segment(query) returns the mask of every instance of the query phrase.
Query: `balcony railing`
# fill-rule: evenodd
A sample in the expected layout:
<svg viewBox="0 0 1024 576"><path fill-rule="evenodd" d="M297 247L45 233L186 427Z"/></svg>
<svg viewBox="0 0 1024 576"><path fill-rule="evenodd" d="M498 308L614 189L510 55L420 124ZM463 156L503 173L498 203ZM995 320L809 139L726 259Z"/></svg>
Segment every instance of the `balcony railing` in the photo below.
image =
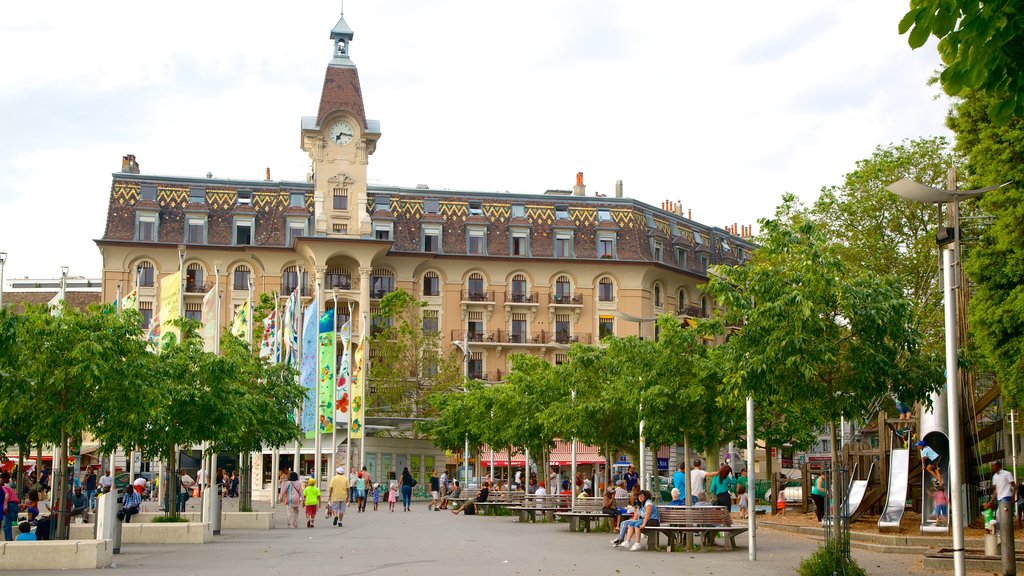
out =
<svg viewBox="0 0 1024 576"><path fill-rule="evenodd" d="M564 344L564 345L576 343L587 344L591 344L591 333L585 333L567 334L565 333L556 333L551 335L549 343L560 344Z"/></svg>
<svg viewBox="0 0 1024 576"><path fill-rule="evenodd" d="M287 283L282 284L281 297L289 297L296 289L297 285L293 283ZM304 297L311 296L315 293L314 292L312 285L308 283L302 285L300 295Z"/></svg>
<svg viewBox="0 0 1024 576"><path fill-rule="evenodd" d="M502 371L498 370L491 372L476 372L471 370L468 375L469 379L487 382L498 382L507 377L507 373L503 373Z"/></svg>
<svg viewBox="0 0 1024 576"><path fill-rule="evenodd" d="M186 282L185 287L185 293L194 294L202 293L206 293L210 291L213 287L213 283L202 283Z"/></svg>
<svg viewBox="0 0 1024 576"><path fill-rule="evenodd" d="M394 288L379 288L370 290L370 297L374 299L379 299L394 291Z"/></svg>
<svg viewBox="0 0 1024 576"><path fill-rule="evenodd" d="M350 277L342 276L341 277L327 278L324 285L326 290L358 290L358 281L353 281Z"/></svg>
<svg viewBox="0 0 1024 576"><path fill-rule="evenodd" d="M465 341L470 343L493 344L522 344L545 345L550 339L550 334L543 331L532 334L502 330L480 331L452 330L452 341L456 340Z"/></svg>
<svg viewBox="0 0 1024 576"><path fill-rule="evenodd" d="M552 294L549 294L549 303L555 305L582 305L583 301L582 295L578 293L572 294L563 294L556 293Z"/></svg>
<svg viewBox="0 0 1024 576"><path fill-rule="evenodd" d="M505 299L506 303L517 303L534 304L538 303L538 296L537 292L505 292Z"/></svg>
<svg viewBox="0 0 1024 576"><path fill-rule="evenodd" d="M465 302L494 302L494 291L466 290L461 290L461 300Z"/></svg>
<svg viewBox="0 0 1024 576"><path fill-rule="evenodd" d="M700 318L704 316L699 305L690 304L686 305L682 305L677 308L677 314L694 318Z"/></svg>

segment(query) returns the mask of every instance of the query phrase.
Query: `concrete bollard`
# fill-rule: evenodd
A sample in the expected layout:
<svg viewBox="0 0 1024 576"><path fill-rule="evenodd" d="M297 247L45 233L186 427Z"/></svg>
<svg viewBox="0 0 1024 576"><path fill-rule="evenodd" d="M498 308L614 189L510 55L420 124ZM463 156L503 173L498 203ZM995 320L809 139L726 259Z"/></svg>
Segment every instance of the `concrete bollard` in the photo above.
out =
<svg viewBox="0 0 1024 576"><path fill-rule="evenodd" d="M96 538L103 540L111 540L112 544L112 551L115 555L120 553L121 539L121 527L120 522L117 517L118 504L117 499L117 490L112 488L110 492L99 494L97 496L96 531Z"/></svg>
<svg viewBox="0 0 1024 576"><path fill-rule="evenodd" d="M1014 541L1014 527L1013 502L998 502L998 517L1001 540L1002 575L1007 576L1016 576L1015 542Z"/></svg>
<svg viewBox="0 0 1024 576"><path fill-rule="evenodd" d="M984 552L986 556L999 556L999 548L996 529L997 524L995 520L991 520L985 525L984 548Z"/></svg>

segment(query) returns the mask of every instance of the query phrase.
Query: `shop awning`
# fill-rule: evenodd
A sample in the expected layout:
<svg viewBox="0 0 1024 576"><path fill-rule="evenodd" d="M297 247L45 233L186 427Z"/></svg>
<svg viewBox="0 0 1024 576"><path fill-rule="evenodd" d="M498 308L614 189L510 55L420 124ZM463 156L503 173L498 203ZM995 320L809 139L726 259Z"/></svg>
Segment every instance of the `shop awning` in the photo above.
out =
<svg viewBox="0 0 1024 576"><path fill-rule="evenodd" d="M493 452L494 466L497 467L509 466L508 450L496 450ZM489 447L485 446L479 452L480 462L482 466L487 467L491 466L491 452ZM526 467L525 455L517 452L512 455L511 466L520 467Z"/></svg>
<svg viewBox="0 0 1024 576"><path fill-rule="evenodd" d="M595 464L604 464L605 460L597 447L584 445L578 442L576 444L576 462L578 465ZM550 455L550 464L560 466L571 466L572 460L572 451L570 442L564 442L560 440L556 440L556 445Z"/></svg>

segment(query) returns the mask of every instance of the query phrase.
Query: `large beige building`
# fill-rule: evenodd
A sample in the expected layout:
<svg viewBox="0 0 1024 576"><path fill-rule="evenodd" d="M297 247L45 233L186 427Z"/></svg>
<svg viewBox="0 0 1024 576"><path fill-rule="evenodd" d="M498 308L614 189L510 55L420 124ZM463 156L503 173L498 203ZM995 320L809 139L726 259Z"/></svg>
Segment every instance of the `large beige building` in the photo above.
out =
<svg viewBox="0 0 1024 576"><path fill-rule="evenodd" d="M113 174L105 233L97 242L103 257L103 297L107 302L137 286L146 322L154 312L158 279L183 267L185 314L198 319L202 296L220 279L223 324L247 297L250 280L257 292L288 294L298 286L309 301L318 284L325 295L355 303L354 334L359 334L361 311L372 311L382 295L401 287L427 302L424 321L440 331L445 347L453 340L469 342L471 376L493 381L505 378L510 353L525 352L557 362L569 342L597 343L604 335L655 337L653 323L636 320L668 312L682 317L707 315L714 304L698 291L710 264L742 262L752 247L735 231L694 223L673 202L657 207L624 197L619 182L614 197L588 196L580 173L572 190L517 194L382 187L367 184L367 164L381 136L380 123L366 118L357 69L348 56L353 34L342 17L331 32L335 52L326 70L318 112L301 120L301 148L309 154L311 173L307 182L269 181L253 180L166 177L141 173L134 157L125 156L121 171Z"/></svg>

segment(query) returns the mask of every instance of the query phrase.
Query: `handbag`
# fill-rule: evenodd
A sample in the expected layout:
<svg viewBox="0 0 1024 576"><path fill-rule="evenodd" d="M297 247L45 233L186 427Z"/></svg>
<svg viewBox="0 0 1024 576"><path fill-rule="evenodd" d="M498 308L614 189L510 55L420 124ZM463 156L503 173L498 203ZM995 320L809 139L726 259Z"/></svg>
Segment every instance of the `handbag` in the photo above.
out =
<svg viewBox="0 0 1024 576"><path fill-rule="evenodd" d="M122 509L117 511L116 515L118 520L123 522L125 518L125 513L124 509Z"/></svg>

